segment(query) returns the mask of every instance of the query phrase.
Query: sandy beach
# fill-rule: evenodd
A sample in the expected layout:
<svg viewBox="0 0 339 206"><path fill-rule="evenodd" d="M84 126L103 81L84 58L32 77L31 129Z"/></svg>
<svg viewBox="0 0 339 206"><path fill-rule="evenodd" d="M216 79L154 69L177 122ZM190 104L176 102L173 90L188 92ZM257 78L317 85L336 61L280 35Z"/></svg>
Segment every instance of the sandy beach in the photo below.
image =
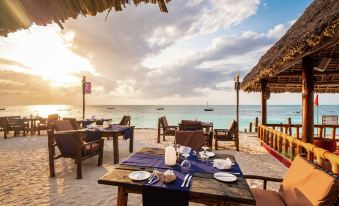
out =
<svg viewBox="0 0 339 206"><path fill-rule="evenodd" d="M56 160L56 178L49 178L47 136L31 136L21 137L11 137L7 139L0 138L0 205L116 205L116 198L117 188L98 184L97 180L113 168L113 163L112 140L105 140L104 162L102 167L96 167L97 157L91 158L83 162L83 179L80 180L76 179L76 170L74 162L69 159L62 159ZM236 159L240 165L245 174L257 174L275 177L282 177L285 173L287 169L281 164L261 148L254 133L242 133L240 136L240 152L236 152L233 147L233 143L221 143L221 147L218 152L223 152L235 155ZM135 151L145 146L156 147L164 147L173 141L173 137L167 137L167 141L161 144L156 144L156 130L152 129L137 129L135 132ZM120 155L120 161L128 156L128 141L124 141L123 138L119 139ZM129 197L128 205L141 205L141 196L130 194ZM252 181L248 183L253 187L260 187L261 182ZM277 189L278 185L273 184L268 186L272 189Z"/></svg>

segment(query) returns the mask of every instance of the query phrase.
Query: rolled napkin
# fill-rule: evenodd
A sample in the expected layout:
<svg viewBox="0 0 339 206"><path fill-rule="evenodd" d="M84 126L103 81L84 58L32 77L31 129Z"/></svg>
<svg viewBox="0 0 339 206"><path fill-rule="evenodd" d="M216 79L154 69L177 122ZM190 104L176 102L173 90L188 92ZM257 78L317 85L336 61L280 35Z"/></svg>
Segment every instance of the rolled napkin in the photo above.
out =
<svg viewBox="0 0 339 206"><path fill-rule="evenodd" d="M165 183L168 183L173 181L177 178L176 177L174 173L173 170L168 170L163 173L159 171L155 170L154 172L155 174L159 179L161 181Z"/></svg>
<svg viewBox="0 0 339 206"><path fill-rule="evenodd" d="M224 159L215 159L213 163L213 167L217 167L216 168L221 170L226 169L230 169L232 165L232 161L228 158Z"/></svg>

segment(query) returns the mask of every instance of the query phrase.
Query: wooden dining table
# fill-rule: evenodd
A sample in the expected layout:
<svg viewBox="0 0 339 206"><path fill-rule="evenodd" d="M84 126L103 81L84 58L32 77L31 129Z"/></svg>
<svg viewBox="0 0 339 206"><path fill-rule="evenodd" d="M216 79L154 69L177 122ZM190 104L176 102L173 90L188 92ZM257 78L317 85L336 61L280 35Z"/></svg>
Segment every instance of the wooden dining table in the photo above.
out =
<svg viewBox="0 0 339 206"><path fill-rule="evenodd" d="M33 135L34 135L35 132L37 127L36 128L36 124L38 121L42 121L47 119L48 118L38 117L19 117L15 118L12 119L19 121L27 122L30 130L30 134Z"/></svg>
<svg viewBox="0 0 339 206"><path fill-rule="evenodd" d="M230 183L221 182L213 178L213 174L194 173L192 179L192 184L189 193L189 201L199 203L210 205L225 205L229 203L242 203L255 206L256 202L251 192L248 184L243 176L238 176L236 182ZM145 170L151 172L155 169L153 168L144 168L132 166L121 165L117 165L114 169L106 174L97 181L100 184L118 187L117 202L117 206L127 206L128 198L128 193L142 194L143 182L133 181L127 177L134 170ZM154 148L144 148L137 152L148 154L153 154L164 155L164 149ZM237 163L233 155L221 154L216 154L215 158L230 158L233 163L237 164Z"/></svg>
<svg viewBox="0 0 339 206"><path fill-rule="evenodd" d="M118 164L119 162L119 150L118 137L124 135L123 131L121 130L112 129L104 130L87 129L81 129L76 131L86 132L84 133L91 132L100 133L102 137L104 137L108 138L112 137L113 141L113 162L114 164ZM130 128L131 130L131 135L129 139L129 153L132 153L133 151L134 137L134 126L122 126L125 128Z"/></svg>

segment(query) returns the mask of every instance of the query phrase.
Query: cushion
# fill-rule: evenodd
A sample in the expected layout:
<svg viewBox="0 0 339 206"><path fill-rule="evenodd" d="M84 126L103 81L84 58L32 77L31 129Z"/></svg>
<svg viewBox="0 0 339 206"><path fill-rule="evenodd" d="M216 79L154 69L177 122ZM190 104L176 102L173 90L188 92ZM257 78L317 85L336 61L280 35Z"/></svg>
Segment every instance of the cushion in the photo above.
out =
<svg viewBox="0 0 339 206"><path fill-rule="evenodd" d="M55 122L55 126L57 131L65 131L74 130L74 129L70 121L68 120L56 120Z"/></svg>
<svg viewBox="0 0 339 206"><path fill-rule="evenodd" d="M205 136L203 131L201 130L197 130L199 131L176 131L175 134L175 138L176 144L180 144L181 145L190 147L194 150L199 150L205 143Z"/></svg>
<svg viewBox="0 0 339 206"><path fill-rule="evenodd" d="M336 182L334 177L330 176L325 172L321 170L316 168L316 166L299 156L297 156L291 165L283 181L279 190L279 195L284 201L286 205L302 206L313 205L333 205L338 195L338 191L339 187Z"/></svg>
<svg viewBox="0 0 339 206"><path fill-rule="evenodd" d="M251 191L256 201L256 206L285 206L284 202L283 201L280 197L277 192L268 190L261 189L251 188ZM246 204L238 204L234 203L233 206L249 206Z"/></svg>

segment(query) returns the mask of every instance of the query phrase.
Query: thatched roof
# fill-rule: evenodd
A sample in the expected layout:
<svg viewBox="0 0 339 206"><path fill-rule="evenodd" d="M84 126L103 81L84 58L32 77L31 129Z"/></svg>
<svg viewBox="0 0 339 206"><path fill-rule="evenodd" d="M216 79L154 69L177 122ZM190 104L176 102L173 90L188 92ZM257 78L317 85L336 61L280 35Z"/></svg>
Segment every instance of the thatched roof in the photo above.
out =
<svg viewBox="0 0 339 206"><path fill-rule="evenodd" d="M339 0L315 0L306 10L304 13L286 33L282 38L261 57L258 63L247 75L242 82L241 89L248 92L253 92L260 91L260 80L268 81L268 86L270 91L275 93L286 92L301 92L301 59L306 56L313 56L316 60L325 57L330 57L331 60L325 72L315 72L315 92L324 93L338 93L339 91L339 10Z"/></svg>
<svg viewBox="0 0 339 206"><path fill-rule="evenodd" d="M0 36L7 36L8 33L16 31L20 29L28 29L32 24L45 25L53 23L57 23L62 28L62 23L66 20L72 18L76 19L81 14L85 16L89 15L93 16L101 12L108 10L108 12L112 10L119 11L127 4L131 1L136 5L143 3L149 3L158 4L162 12L167 12L166 4L171 0L1 0L0 3Z"/></svg>

